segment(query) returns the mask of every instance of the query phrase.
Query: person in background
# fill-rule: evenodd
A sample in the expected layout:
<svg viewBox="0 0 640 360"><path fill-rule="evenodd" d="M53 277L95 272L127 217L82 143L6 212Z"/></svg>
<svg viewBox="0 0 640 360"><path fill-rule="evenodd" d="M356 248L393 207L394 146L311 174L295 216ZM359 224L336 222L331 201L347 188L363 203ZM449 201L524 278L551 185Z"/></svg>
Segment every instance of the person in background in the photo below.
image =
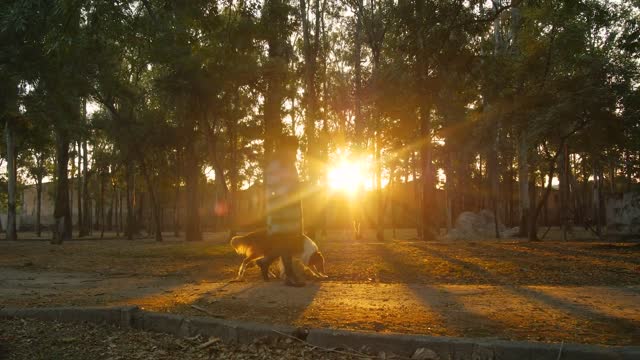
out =
<svg viewBox="0 0 640 360"><path fill-rule="evenodd" d="M302 206L300 195L300 187L297 170L295 166L298 143L296 136L282 136L276 144L276 150L266 167L265 178L267 225L267 235L270 248L267 256L257 261L262 273L263 279L268 281L269 265L280 256L282 259L285 272L285 284L289 286L302 286L306 285L297 276L293 268L292 255L301 253L304 247Z"/></svg>

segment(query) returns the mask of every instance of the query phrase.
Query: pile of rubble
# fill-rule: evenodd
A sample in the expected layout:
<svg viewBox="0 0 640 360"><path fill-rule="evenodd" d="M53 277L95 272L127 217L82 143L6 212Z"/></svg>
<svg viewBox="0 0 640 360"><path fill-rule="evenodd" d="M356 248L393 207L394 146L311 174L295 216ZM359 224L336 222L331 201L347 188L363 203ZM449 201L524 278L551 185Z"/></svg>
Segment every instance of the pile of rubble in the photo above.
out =
<svg viewBox="0 0 640 360"><path fill-rule="evenodd" d="M458 217L455 222L454 228L449 231L444 239L453 240L473 240L496 239L496 220L492 211L484 209L478 212L462 212ZM520 231L518 227L508 229L498 220L497 224L501 239L515 236Z"/></svg>

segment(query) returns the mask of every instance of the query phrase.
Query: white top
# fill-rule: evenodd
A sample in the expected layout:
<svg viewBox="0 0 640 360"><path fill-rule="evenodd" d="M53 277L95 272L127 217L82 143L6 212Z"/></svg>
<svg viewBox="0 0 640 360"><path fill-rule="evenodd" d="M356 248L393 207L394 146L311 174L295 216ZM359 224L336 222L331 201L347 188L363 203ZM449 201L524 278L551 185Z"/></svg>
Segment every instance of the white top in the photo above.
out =
<svg viewBox="0 0 640 360"><path fill-rule="evenodd" d="M304 236L304 247L303 252L301 255L301 261L306 265L310 264L309 263L310 258L314 253L318 251L318 247L314 241L306 235L302 235Z"/></svg>

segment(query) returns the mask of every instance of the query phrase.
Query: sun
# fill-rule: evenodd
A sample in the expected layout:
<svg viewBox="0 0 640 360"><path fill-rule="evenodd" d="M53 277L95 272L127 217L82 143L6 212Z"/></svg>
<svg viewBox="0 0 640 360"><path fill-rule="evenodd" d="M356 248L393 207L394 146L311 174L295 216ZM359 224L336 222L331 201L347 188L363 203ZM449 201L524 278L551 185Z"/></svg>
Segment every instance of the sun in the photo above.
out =
<svg viewBox="0 0 640 360"><path fill-rule="evenodd" d="M345 159L341 159L333 166L328 169L328 184L330 189L336 191L340 191L353 196L361 187L365 183L367 170L363 161L352 161Z"/></svg>

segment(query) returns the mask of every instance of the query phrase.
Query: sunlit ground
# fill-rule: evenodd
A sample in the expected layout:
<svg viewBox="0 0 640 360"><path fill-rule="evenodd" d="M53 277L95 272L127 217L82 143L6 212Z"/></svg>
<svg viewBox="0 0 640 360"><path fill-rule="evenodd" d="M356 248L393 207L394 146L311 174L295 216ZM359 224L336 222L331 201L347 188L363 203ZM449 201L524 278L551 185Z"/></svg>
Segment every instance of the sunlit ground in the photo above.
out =
<svg viewBox="0 0 640 360"><path fill-rule="evenodd" d="M374 241L373 233L367 231L365 240L355 242L347 231L330 231L328 238L319 244L327 260L328 281L311 282L303 289L286 288L279 281L263 284L256 268L249 268L246 282L229 284L242 260L228 246L225 234L205 234L205 242L186 243L167 234L167 242L157 244L150 239L134 240L86 240L69 242L61 246L51 246L45 241L0 242L0 302L6 306L47 306L136 304L152 310L204 315L193 304L221 317L253 321L385 332L399 332L459 336L485 336L512 339L627 345L640 343L640 257L640 246L632 244L548 241L537 243L515 241L429 242L414 241L415 231L408 229L399 231L397 240L393 240L389 231L385 242ZM557 239L555 228L549 236Z"/></svg>

